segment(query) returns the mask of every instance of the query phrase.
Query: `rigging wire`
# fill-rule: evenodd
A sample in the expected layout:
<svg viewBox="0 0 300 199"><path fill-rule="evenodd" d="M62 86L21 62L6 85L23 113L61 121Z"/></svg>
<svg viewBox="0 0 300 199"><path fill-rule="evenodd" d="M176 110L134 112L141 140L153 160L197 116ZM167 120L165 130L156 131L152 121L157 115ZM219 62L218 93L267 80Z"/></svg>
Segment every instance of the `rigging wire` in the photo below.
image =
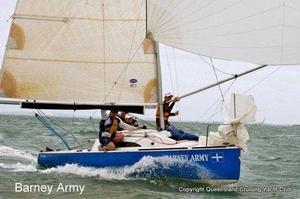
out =
<svg viewBox="0 0 300 199"><path fill-rule="evenodd" d="M198 124L204 117L205 116L206 116L211 109L223 98L220 97L212 103L206 110L199 118L197 121L198 121ZM236 80L235 78L229 86L224 93L224 96L226 96L229 91L232 87ZM215 113L217 112L213 113L213 116L215 116L215 115L220 112Z"/></svg>
<svg viewBox="0 0 300 199"><path fill-rule="evenodd" d="M222 91L221 84L219 84L218 87L220 94L222 98L222 104L221 102L220 112L221 112L224 106L225 100L225 99L224 95ZM219 80L219 79L217 75L216 69L213 61L211 57L210 56L211 65L213 66L213 70L216 78L217 83ZM226 105L225 107L228 112Z"/></svg>
<svg viewBox="0 0 300 199"><path fill-rule="evenodd" d="M217 82L219 81L219 79L217 75L214 63L211 57L210 59L211 65L213 69L215 77ZM221 87L221 86L219 83L218 87L220 94L222 98L223 102L225 101L223 93Z"/></svg>
<svg viewBox="0 0 300 199"><path fill-rule="evenodd" d="M72 119L72 124L71 122L72 125L73 130L74 128L74 122L75 114L75 110L73 110ZM74 102L74 104L75 104L75 103Z"/></svg>
<svg viewBox="0 0 300 199"><path fill-rule="evenodd" d="M175 91L173 84L173 81L171 69L169 59L168 52L168 48L165 44L164 48L165 46L165 52L167 64L167 66L169 74L170 81L171 85L172 93L176 92Z"/></svg>
<svg viewBox="0 0 300 199"><path fill-rule="evenodd" d="M98 136L98 132L93 122L93 119L91 115L89 118L91 122L93 127L96 134L96 138Z"/></svg>
<svg viewBox="0 0 300 199"><path fill-rule="evenodd" d="M116 80L111 87L107 93L104 97L103 102L107 101L106 100L106 99L112 91L114 87L118 84L118 82L122 76L123 74L127 69L129 65L132 61L136 55L138 51L143 44L143 42L141 42L137 49L136 49L134 53L130 59L130 61L129 61L121 72L116 79Z"/></svg>
<svg viewBox="0 0 300 199"><path fill-rule="evenodd" d="M78 145L82 145L81 144L78 140L74 135L73 132L70 131L58 124L58 122L54 119L52 117L52 119L48 116L41 110L37 109L38 114L42 117L46 118L46 119L57 127L58 127L63 130L65 131L65 133L61 133L64 135L68 137L70 137L71 136L75 141Z"/></svg>
<svg viewBox="0 0 300 199"><path fill-rule="evenodd" d="M257 82L253 85L243 92L243 94L246 94L251 90L256 87L268 78L279 70L280 70L282 66L280 66L274 70L270 73L268 74L262 79Z"/></svg>
<svg viewBox="0 0 300 199"><path fill-rule="evenodd" d="M228 73L214 66L206 60L200 55L199 56L207 65L211 67L215 70L223 74L231 76L235 76L235 74Z"/></svg>
<svg viewBox="0 0 300 199"><path fill-rule="evenodd" d="M178 80L177 65L175 53L175 48L172 47L174 65L175 77L176 89L176 93L179 93L179 87ZM179 112L180 113L182 109L181 108L181 102L179 102L181 101L177 102L177 104ZM181 120L182 119L181 114L178 115L178 120Z"/></svg>

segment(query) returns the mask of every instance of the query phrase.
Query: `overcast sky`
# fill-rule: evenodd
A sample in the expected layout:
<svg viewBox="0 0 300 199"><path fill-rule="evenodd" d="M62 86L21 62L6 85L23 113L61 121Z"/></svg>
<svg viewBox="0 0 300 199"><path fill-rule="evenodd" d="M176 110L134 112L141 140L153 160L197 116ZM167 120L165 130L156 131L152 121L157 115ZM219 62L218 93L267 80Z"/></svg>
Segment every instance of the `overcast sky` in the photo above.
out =
<svg viewBox="0 0 300 199"><path fill-rule="evenodd" d="M300 66L271 66L267 68L243 77L235 82L225 96L226 102L228 103L230 93L235 92L254 96L257 107L257 123L262 122L276 124L300 124ZM172 92L179 96L193 90L203 87L216 81L216 78L212 68L207 65L199 55L194 55L165 46L161 46L160 50L162 62L163 92ZM220 91L218 87L183 99L173 110L180 110L180 116L175 119L175 121L197 121L201 122L222 121L225 116L225 112L219 113L222 106L222 100L216 100L221 98ZM15 4L15 0L0 0L0 63L2 63L2 59L4 52L10 23L9 19L13 12ZM215 67L224 72L231 74L235 74L246 70L254 66L253 64L245 63L214 60ZM21 110L14 106L8 106L0 105L0 113L27 114L32 111ZM72 115L72 112L57 112L53 111L48 114L55 115ZM228 89L232 82L220 86L223 93ZM225 73L217 72L218 80L229 76ZM95 111L80 113L76 111L76 116L94 114ZM147 119L153 117L153 112L146 114ZM205 61L210 61L206 57Z"/></svg>

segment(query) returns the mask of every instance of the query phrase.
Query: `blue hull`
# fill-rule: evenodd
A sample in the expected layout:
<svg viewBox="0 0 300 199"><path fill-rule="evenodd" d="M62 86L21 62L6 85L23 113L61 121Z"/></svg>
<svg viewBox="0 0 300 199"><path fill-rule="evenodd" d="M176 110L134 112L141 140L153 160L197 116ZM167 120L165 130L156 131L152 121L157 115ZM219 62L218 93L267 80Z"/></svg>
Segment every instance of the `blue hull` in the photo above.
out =
<svg viewBox="0 0 300 199"><path fill-rule="evenodd" d="M149 150L130 151L94 152L95 151L87 152L76 152L72 151L58 152L40 152L38 158L38 164L47 167L52 167L63 166L67 164L77 164L81 166L102 168L105 167L121 167L133 165L144 159L142 158L152 158L153 161L156 161L155 171L157 175L162 176L173 177L197 180L206 180L210 179L215 180L238 180L240 175L240 149L236 147L223 147L221 148L204 148L182 149ZM152 167L150 172L153 172Z"/></svg>

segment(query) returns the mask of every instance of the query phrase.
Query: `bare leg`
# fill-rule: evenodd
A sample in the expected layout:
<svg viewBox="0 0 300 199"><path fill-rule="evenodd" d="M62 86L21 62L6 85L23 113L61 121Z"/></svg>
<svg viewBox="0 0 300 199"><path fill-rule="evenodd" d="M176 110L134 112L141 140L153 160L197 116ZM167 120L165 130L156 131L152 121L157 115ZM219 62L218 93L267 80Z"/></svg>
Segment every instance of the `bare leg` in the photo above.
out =
<svg viewBox="0 0 300 199"><path fill-rule="evenodd" d="M116 133L115 138L114 136L113 141L115 144L123 141L124 139L124 134L120 133Z"/></svg>
<svg viewBox="0 0 300 199"><path fill-rule="evenodd" d="M115 150L115 148L116 148L114 143L113 142L109 142L107 146L104 146L104 150L109 151Z"/></svg>

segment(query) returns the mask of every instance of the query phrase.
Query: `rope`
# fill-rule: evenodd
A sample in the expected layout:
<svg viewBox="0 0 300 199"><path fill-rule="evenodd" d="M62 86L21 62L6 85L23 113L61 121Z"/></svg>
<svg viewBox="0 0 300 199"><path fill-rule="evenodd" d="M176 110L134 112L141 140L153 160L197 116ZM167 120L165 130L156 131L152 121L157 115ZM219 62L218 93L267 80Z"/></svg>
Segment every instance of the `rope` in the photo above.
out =
<svg viewBox="0 0 300 199"><path fill-rule="evenodd" d="M65 131L67 132L65 133L61 133L65 136L66 135L70 137L71 136L75 141L78 145L82 145L81 144L78 140L73 134L73 133L65 128L58 124L56 120L52 119L46 115L43 111L39 110L36 111L40 114L38 115L40 115L47 119L47 120L56 126L60 128ZM68 134L70 135L67 135Z"/></svg>
<svg viewBox="0 0 300 199"><path fill-rule="evenodd" d="M36 118L51 132L56 136L59 137L68 150L72 149L71 148L68 143L65 139L64 136L60 135L59 132L58 132L52 127L51 127L47 121L39 115L37 114L35 114Z"/></svg>

